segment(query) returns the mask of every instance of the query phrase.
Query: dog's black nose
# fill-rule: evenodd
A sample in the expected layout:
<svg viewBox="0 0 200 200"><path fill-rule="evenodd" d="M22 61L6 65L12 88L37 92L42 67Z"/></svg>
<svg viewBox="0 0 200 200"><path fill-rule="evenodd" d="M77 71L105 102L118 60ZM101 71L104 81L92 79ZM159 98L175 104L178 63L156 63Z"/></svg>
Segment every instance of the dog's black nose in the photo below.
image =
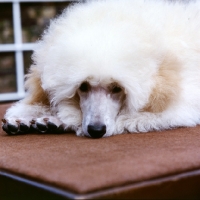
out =
<svg viewBox="0 0 200 200"><path fill-rule="evenodd" d="M106 132L106 126L104 125L88 125L88 132L92 138L101 138Z"/></svg>

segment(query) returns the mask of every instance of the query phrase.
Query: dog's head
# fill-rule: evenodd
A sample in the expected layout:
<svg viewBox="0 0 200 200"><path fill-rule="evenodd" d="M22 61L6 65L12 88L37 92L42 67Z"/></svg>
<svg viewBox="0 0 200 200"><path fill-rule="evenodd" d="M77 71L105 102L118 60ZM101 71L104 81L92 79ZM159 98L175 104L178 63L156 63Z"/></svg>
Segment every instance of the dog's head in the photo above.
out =
<svg viewBox="0 0 200 200"><path fill-rule="evenodd" d="M84 135L93 137L94 138L99 138L105 135L107 136L111 135L114 131L115 127L116 118L120 112L124 104L125 100L125 92L124 88L115 82L110 82L112 83L102 85L102 84L93 85L88 81L84 81L79 87L77 91L80 99L80 107L82 111L82 117L83 115L82 124L82 128Z"/></svg>

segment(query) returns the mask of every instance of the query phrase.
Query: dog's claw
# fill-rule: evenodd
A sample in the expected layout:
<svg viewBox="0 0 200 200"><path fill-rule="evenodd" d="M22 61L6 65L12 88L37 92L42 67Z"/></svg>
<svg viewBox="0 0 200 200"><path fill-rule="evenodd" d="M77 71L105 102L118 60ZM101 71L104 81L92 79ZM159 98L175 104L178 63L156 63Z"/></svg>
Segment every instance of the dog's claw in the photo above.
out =
<svg viewBox="0 0 200 200"><path fill-rule="evenodd" d="M49 120L49 118L44 118L43 121L47 123Z"/></svg>
<svg viewBox="0 0 200 200"><path fill-rule="evenodd" d="M32 119L30 122L30 124L35 124L36 120Z"/></svg>
<svg viewBox="0 0 200 200"><path fill-rule="evenodd" d="M6 121L7 123L6 119L2 119L2 121L5 125Z"/></svg>

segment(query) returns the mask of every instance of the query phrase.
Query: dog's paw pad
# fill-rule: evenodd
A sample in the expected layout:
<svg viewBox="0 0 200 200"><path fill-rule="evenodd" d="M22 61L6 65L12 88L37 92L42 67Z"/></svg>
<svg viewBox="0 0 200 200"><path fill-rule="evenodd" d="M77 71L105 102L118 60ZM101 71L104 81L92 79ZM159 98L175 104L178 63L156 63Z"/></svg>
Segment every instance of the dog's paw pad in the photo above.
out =
<svg viewBox="0 0 200 200"><path fill-rule="evenodd" d="M35 130L40 133L46 133L48 129L46 125L47 124L42 123L37 121L37 119L33 119L30 121L31 127L34 131Z"/></svg>
<svg viewBox="0 0 200 200"><path fill-rule="evenodd" d="M2 119L2 128L8 135L12 135L17 134L18 130L18 127L9 123L8 120L4 119Z"/></svg>
<svg viewBox="0 0 200 200"><path fill-rule="evenodd" d="M42 120L46 123L46 127L47 126L49 130L54 131L59 128L58 127L58 126L52 122L48 120L50 119L49 118L45 118Z"/></svg>
<svg viewBox="0 0 200 200"><path fill-rule="evenodd" d="M10 132L17 133L18 131L18 126L13 125L9 123L7 123L7 128Z"/></svg>
<svg viewBox="0 0 200 200"><path fill-rule="evenodd" d="M38 123L37 121L36 126L38 131L42 133L46 133L48 129L48 127L44 124Z"/></svg>
<svg viewBox="0 0 200 200"><path fill-rule="evenodd" d="M60 125L56 131L58 133L63 133L67 131L65 130L63 125Z"/></svg>
<svg viewBox="0 0 200 200"><path fill-rule="evenodd" d="M16 128L11 127L11 126L6 119L2 119L2 129L9 135L15 134L14 132L13 134L9 128L14 129Z"/></svg>
<svg viewBox="0 0 200 200"><path fill-rule="evenodd" d="M20 122L19 130L22 132L28 132L29 130L29 126L25 125L27 124L21 123Z"/></svg>
<svg viewBox="0 0 200 200"><path fill-rule="evenodd" d="M48 122L47 125L49 129L53 131L54 130L58 129L58 128L54 123L50 122Z"/></svg>

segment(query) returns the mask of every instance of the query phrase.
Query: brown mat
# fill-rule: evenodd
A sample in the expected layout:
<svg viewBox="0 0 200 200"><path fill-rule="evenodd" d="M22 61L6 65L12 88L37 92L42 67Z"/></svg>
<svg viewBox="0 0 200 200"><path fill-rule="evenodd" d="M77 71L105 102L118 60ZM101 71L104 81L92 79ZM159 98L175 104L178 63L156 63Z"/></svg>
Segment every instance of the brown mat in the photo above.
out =
<svg viewBox="0 0 200 200"><path fill-rule="evenodd" d="M158 132L154 132L143 134L126 134L114 136L108 138L94 139L83 137L78 137L73 134L31 134L16 136L8 136L0 129L0 170L14 173L15 174L45 183L79 194L85 194L106 189L129 185L134 183L138 183L145 181L200 169L200 126L193 128L181 128L168 131ZM2 118L6 108L11 105L0 105L0 118Z"/></svg>

